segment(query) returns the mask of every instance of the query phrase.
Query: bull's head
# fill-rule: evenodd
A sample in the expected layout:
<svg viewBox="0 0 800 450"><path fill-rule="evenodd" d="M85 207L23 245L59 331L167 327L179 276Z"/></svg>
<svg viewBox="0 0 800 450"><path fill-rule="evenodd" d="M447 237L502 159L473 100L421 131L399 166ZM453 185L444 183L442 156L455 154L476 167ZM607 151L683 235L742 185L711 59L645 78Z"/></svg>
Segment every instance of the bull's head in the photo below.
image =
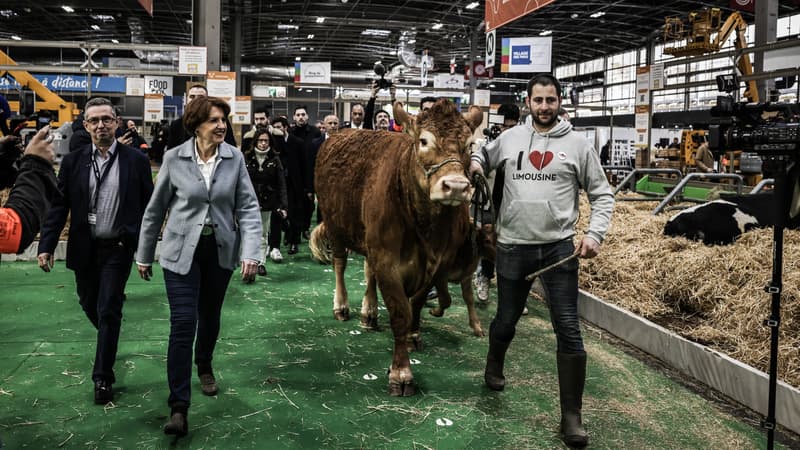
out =
<svg viewBox="0 0 800 450"><path fill-rule="evenodd" d="M415 155L420 168L420 185L429 188L430 200L453 206L471 201L473 189L467 176L467 168L469 164L470 151L473 143L473 133L483 120L481 111L474 111L465 117L460 114L453 103L445 99L439 99L433 107L414 118L409 115L398 102L394 106L394 115L396 122L402 126L405 133L409 134L415 142Z"/></svg>

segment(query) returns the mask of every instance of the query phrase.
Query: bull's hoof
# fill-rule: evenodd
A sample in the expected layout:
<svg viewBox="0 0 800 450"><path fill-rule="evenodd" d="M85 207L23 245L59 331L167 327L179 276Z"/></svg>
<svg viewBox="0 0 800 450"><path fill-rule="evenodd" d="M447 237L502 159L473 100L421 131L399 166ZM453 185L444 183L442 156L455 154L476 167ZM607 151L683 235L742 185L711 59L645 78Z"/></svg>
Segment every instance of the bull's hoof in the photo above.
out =
<svg viewBox="0 0 800 450"><path fill-rule="evenodd" d="M480 326L473 328L473 334L478 337L482 337L486 335Z"/></svg>
<svg viewBox="0 0 800 450"><path fill-rule="evenodd" d="M370 330L378 330L378 318L376 317L361 316L361 327Z"/></svg>
<svg viewBox="0 0 800 450"><path fill-rule="evenodd" d="M350 313L349 308L344 308L340 310L334 310L334 316L336 320L343 321L348 321L350 318Z"/></svg>
<svg viewBox="0 0 800 450"><path fill-rule="evenodd" d="M431 308L429 311L432 316L437 317L442 317L444 313L444 311L442 308L436 307L435 308Z"/></svg>
<svg viewBox="0 0 800 450"><path fill-rule="evenodd" d="M389 395L399 397L405 397L412 396L416 394L416 387L414 382L415 381L411 380L406 382L389 382L388 391Z"/></svg>

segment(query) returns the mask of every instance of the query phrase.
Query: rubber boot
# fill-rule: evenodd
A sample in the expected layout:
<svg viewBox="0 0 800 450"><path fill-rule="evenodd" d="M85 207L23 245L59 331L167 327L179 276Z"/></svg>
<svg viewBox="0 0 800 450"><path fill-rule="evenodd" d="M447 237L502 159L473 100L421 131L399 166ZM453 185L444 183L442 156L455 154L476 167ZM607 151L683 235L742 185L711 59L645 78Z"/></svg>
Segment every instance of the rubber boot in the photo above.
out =
<svg viewBox="0 0 800 450"><path fill-rule="evenodd" d="M507 349L508 349L510 342L504 342L492 337L490 332L490 342L485 371L484 378L486 386L495 391L503 391L505 384L505 378L503 374L504 361Z"/></svg>
<svg viewBox="0 0 800 450"><path fill-rule="evenodd" d="M573 354L557 353L557 360L561 411L560 431L562 442L571 447L585 447L588 443L588 436L581 419L582 399L585 381L586 367L586 352Z"/></svg>

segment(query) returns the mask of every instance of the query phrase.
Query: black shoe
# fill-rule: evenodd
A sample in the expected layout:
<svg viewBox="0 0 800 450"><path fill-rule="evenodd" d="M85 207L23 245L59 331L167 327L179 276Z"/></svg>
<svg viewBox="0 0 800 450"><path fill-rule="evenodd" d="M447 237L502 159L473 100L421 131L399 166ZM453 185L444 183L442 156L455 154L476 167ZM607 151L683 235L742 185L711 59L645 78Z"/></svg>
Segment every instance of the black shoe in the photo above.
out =
<svg viewBox="0 0 800 450"><path fill-rule="evenodd" d="M182 437L188 435L188 422L187 413L173 410L170 419L164 426L164 433L168 435L174 435L178 437Z"/></svg>
<svg viewBox="0 0 800 450"><path fill-rule="evenodd" d="M113 401L113 391L112 384L104 380L95 381L94 388L94 403L100 405L104 405Z"/></svg>
<svg viewBox="0 0 800 450"><path fill-rule="evenodd" d="M201 386L201 390L204 395L209 396L216 396L218 392L218 387L213 373L209 372L199 375Z"/></svg>
<svg viewBox="0 0 800 450"><path fill-rule="evenodd" d="M257 272L258 275L261 276L265 276L267 275L267 271L264 265L258 265Z"/></svg>
<svg viewBox="0 0 800 450"><path fill-rule="evenodd" d="M291 244L289 247L288 254L291 255L297 254L299 252L298 247L296 244Z"/></svg>

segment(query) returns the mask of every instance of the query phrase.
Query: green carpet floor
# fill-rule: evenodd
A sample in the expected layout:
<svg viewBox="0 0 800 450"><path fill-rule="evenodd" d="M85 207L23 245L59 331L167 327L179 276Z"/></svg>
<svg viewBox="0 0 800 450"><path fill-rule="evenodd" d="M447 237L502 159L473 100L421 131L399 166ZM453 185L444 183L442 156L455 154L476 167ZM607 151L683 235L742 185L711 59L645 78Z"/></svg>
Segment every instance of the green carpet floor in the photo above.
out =
<svg viewBox="0 0 800 450"><path fill-rule="evenodd" d="M93 405L91 376L95 335L77 302L72 274L59 260L53 273L45 274L32 262L3 263L0 267L0 435L1 448L131 448L270 449L274 448L465 449L546 449L563 447L557 436L558 405L553 336L545 306L531 301L531 314L521 320L507 363L508 386L503 393L489 392L481 381L488 339L473 337L467 325L466 310L458 296L444 318L423 315L424 351L412 353L419 393L414 397L394 398L386 394L392 342L386 310L381 309L381 332L361 331L357 316L364 284L362 258L353 256L347 272L354 320L339 323L332 316L333 273L330 267L312 263L305 247L300 254L286 257L283 264L268 263L269 274L246 286L234 275L223 310L223 325L214 364L221 391L217 398L203 397L195 379L189 436L176 441L161 432L168 412L165 360L168 332L168 312L161 270L156 268L154 281L144 282L133 270L128 284L121 341L116 366L115 402L105 407ZM610 344L599 329L585 329L589 366L583 416L594 448L627 449L764 448L766 436L753 424L727 414L722 409ZM494 291L491 305L478 313L486 330L496 304Z"/></svg>

